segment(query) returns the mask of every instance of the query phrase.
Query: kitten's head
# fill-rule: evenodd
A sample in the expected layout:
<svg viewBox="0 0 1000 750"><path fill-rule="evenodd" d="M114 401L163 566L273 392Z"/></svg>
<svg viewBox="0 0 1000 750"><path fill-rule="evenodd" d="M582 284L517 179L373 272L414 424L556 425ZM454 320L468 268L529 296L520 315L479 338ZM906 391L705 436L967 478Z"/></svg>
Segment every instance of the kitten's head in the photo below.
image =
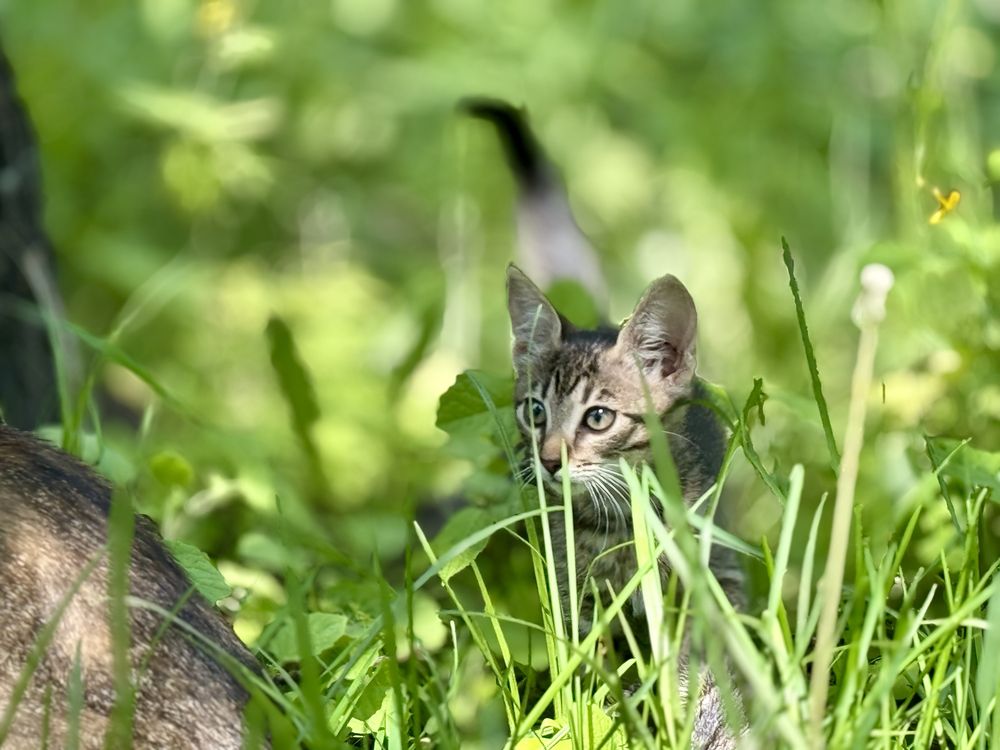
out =
<svg viewBox="0 0 1000 750"><path fill-rule="evenodd" d="M562 478L561 443L566 442L567 466L575 495L588 492L598 505L601 492L620 492L619 458L624 457L632 464L649 459L649 437L644 421L647 406L642 383L647 385L655 412L663 417L677 401L690 394L696 366L695 347L697 316L693 300L681 282L669 274L654 281L645 291L629 319L618 329L580 330L563 318L541 292L519 269L510 265L507 276L508 307L514 335L515 403L517 423L526 440L537 439L545 483L558 493Z"/></svg>

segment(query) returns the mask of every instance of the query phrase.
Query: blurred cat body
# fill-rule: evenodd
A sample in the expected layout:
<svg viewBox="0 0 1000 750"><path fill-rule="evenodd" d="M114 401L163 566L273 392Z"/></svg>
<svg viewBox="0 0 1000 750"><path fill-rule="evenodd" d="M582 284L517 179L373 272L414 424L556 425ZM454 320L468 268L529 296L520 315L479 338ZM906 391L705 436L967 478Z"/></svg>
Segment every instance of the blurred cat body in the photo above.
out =
<svg viewBox="0 0 1000 750"><path fill-rule="evenodd" d="M508 306L514 336L515 404L517 423L526 447L537 444L543 486L554 502L562 503L564 472L568 472L571 487L576 588L579 593L578 620L583 635L592 628L595 604L591 591L595 584L605 605L608 587L620 592L637 571L628 488L620 471L621 458L634 466L652 461L646 415L651 408L666 437L676 466L684 500L690 505L707 491L716 480L725 452L725 432L711 409L703 405L704 387L696 375L697 310L689 293L680 281L669 274L652 282L628 319L621 327L604 326L594 330L579 329L563 318L529 277L512 264L507 273ZM521 256L541 272L544 285L567 278L579 282L600 302L605 293L593 249L575 223L557 177L518 111L502 102L475 99L466 105L473 114L493 122L501 135L510 164L518 180ZM718 750L735 747L735 737L728 727L719 691L710 675L704 676L692 740L695 747ZM716 545L709 561L713 573L736 608L743 605L743 572L731 552ZM566 619L570 611L563 514L550 515L555 562ZM642 594L636 591L627 605L632 619L644 621ZM665 556L657 561L664 590L671 570ZM521 474L530 479L536 475L530 452Z"/></svg>
<svg viewBox="0 0 1000 750"><path fill-rule="evenodd" d="M9 733L0 743L7 750L35 750L47 735L49 746L68 746L71 673L79 658L82 704L77 720L81 749L102 748L116 696L112 665L113 642L108 617L108 515L111 499L111 487L83 463L36 438L0 424L0 729L40 633L58 615L58 625L14 711ZM132 747L240 749L243 737L243 711L248 695L237 679L201 644L195 644L177 624L164 628L164 615L146 607L129 606L130 639L128 652L135 692ZM179 607L178 619L245 667L254 670L257 663L219 614L196 592L164 546L150 520L139 515L136 519L129 574L129 594L169 612ZM56 613L80 578L82 582L60 616Z"/></svg>

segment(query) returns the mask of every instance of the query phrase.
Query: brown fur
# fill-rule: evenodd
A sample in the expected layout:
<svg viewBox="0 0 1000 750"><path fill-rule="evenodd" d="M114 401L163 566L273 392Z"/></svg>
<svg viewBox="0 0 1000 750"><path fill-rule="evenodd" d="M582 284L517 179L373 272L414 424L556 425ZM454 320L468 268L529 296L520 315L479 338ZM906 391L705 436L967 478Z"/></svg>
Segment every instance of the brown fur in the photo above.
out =
<svg viewBox="0 0 1000 750"><path fill-rule="evenodd" d="M108 484L83 463L35 438L0 424L0 717L7 711L13 688L39 635L85 567L96 559L96 567L70 602L16 712L11 731L2 747L17 750L39 747L47 699L49 703L49 746L62 747L65 742L68 680L79 648L84 694L80 725L81 748L102 748L109 714L115 701L108 610L107 518L111 495ZM135 748L240 748L242 741L242 711L248 695L237 680L211 656L172 625L151 648L164 619L154 611L133 607L128 610L131 632L129 653L134 681L138 675L132 740ZM189 592L190 582L166 550L151 522L140 515L136 520L129 575L130 594L169 611ZM217 612L197 594L192 594L180 611L179 618L248 668L257 668L254 659ZM147 660L146 670L139 675L138 667Z"/></svg>

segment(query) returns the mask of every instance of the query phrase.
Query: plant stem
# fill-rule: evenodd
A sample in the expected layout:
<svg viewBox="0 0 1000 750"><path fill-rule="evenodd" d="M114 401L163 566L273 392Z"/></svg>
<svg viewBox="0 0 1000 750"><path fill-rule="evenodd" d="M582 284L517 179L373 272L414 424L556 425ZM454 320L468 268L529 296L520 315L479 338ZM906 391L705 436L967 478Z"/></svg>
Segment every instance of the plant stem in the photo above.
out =
<svg viewBox="0 0 1000 750"><path fill-rule="evenodd" d="M813 746L820 750L825 747L823 728L833 651L836 644L836 625L842 589L860 454L863 443L867 397L871 387L879 324L884 317L885 298L892 283L892 273L884 266L866 266L861 275L862 291L855 309L855 319L861 329L857 358L852 380L851 397L837 487L828 560L821 584L822 608L817 634L810 688Z"/></svg>

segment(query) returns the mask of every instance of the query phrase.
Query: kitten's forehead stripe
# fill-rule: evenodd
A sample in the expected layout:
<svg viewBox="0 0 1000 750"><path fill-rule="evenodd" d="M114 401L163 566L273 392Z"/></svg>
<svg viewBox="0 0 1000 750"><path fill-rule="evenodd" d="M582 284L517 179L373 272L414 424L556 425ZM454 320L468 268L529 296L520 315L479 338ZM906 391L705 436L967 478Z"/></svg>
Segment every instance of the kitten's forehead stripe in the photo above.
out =
<svg viewBox="0 0 1000 750"><path fill-rule="evenodd" d="M563 398L565 398L572 394L575 390L578 384L580 383L583 376L581 373L578 373L568 384L562 391L560 394Z"/></svg>
<svg viewBox="0 0 1000 750"><path fill-rule="evenodd" d="M594 381L598 379L600 369L599 364L600 356L607 347L606 343L584 340L566 341L564 346L556 355L552 364L555 381L555 396L564 399L573 394L583 381L586 381L585 390L582 396L583 400L589 399L593 392Z"/></svg>

